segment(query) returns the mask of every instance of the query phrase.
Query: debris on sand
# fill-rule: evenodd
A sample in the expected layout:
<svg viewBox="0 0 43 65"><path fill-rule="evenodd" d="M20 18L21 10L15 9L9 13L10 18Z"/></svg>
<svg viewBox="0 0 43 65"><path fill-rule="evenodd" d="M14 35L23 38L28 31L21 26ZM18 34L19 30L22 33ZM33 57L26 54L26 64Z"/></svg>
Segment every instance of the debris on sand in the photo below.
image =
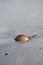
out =
<svg viewBox="0 0 43 65"><path fill-rule="evenodd" d="M8 53L5 53L5 55L8 55Z"/></svg>

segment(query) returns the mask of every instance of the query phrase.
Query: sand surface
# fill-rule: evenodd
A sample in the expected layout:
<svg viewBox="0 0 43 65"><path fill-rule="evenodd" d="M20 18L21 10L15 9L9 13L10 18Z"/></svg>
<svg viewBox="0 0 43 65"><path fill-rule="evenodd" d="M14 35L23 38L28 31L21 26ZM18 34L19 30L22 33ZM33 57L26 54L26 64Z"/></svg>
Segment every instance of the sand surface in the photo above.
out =
<svg viewBox="0 0 43 65"><path fill-rule="evenodd" d="M43 0L7 0L9 1L5 0L0 0L0 65L43 65ZM29 36L27 35L31 36L35 34L38 36L36 37L35 38L30 40L30 41L25 43L25 44L20 43L15 41L14 38L19 34L23 34L27 36ZM8 53L8 55L5 55L5 53Z"/></svg>

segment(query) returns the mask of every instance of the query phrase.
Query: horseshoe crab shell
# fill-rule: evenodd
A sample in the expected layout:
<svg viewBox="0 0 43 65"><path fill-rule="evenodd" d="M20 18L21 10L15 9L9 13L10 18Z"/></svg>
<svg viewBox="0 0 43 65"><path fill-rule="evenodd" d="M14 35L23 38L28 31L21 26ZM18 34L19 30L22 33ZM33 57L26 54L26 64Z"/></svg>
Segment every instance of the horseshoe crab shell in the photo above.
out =
<svg viewBox="0 0 43 65"><path fill-rule="evenodd" d="M23 35L19 35L17 36L16 36L15 40L17 41L24 42L28 41L32 38L31 37Z"/></svg>

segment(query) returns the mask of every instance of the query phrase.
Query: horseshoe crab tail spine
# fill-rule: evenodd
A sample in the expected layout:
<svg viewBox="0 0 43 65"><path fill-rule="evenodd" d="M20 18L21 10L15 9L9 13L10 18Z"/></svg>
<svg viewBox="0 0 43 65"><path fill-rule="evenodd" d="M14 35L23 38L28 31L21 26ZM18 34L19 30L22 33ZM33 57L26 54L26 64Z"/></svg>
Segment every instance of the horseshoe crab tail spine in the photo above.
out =
<svg viewBox="0 0 43 65"><path fill-rule="evenodd" d="M31 38L33 38L37 36L38 35L35 35L31 36Z"/></svg>

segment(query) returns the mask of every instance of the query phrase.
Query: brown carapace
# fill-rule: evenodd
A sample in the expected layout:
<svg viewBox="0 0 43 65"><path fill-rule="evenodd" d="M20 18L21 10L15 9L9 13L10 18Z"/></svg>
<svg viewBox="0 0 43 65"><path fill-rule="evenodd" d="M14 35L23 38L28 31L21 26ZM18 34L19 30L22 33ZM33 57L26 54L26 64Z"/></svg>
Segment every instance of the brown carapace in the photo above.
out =
<svg viewBox="0 0 43 65"><path fill-rule="evenodd" d="M30 37L31 36L19 35L17 36L16 36L15 40L21 42L26 42L30 40L32 39L30 38L33 38L38 35L34 35Z"/></svg>

